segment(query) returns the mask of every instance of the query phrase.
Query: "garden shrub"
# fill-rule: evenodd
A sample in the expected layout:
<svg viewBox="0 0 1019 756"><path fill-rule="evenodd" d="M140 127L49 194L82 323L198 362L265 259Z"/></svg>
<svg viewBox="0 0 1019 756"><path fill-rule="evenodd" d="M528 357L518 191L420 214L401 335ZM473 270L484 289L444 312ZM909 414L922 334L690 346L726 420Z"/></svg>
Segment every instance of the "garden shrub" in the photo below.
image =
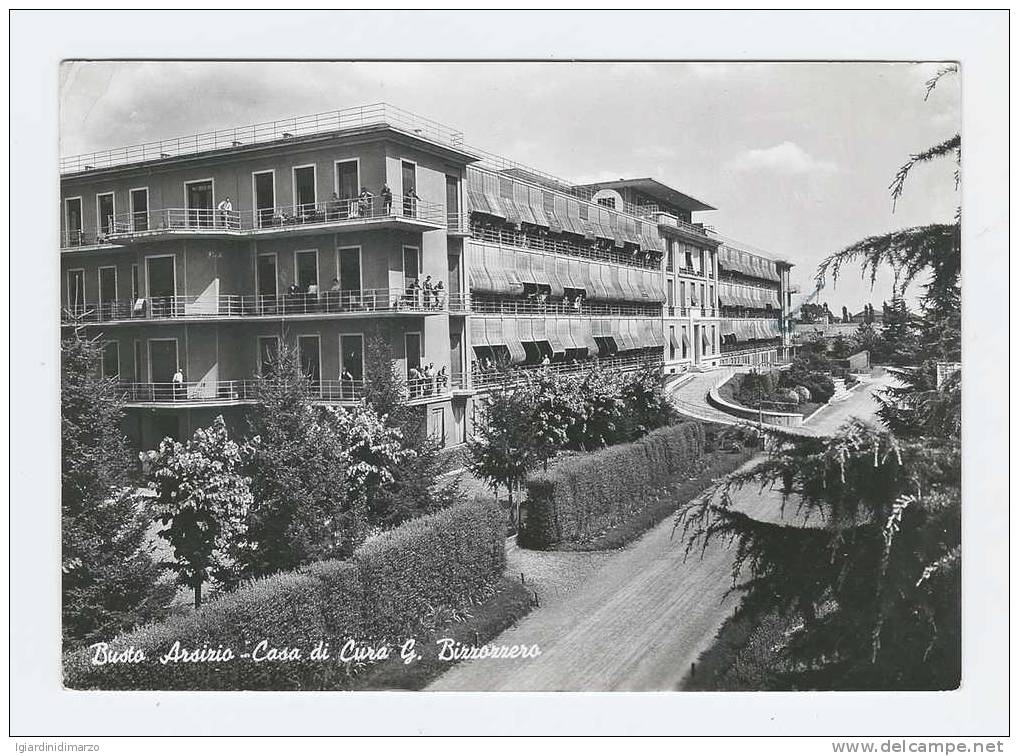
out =
<svg viewBox="0 0 1019 756"><path fill-rule="evenodd" d="M518 543L525 548L547 549L562 541L582 540L645 507L649 495L670 483L678 476L695 473L705 447L705 433L700 423L688 422L659 429L634 442L611 447L589 454L563 459L547 472L531 474L526 482L527 494L526 515L518 533Z"/></svg>
<svg viewBox="0 0 1019 756"><path fill-rule="evenodd" d="M64 656L65 686L76 689L295 689L331 686L350 671L337 661L312 661L308 655L319 641L329 641L334 658L348 638L367 645L398 644L421 628L424 617L438 608L462 609L480 600L505 570L505 529L501 510L483 502L466 502L404 524L365 542L348 561L326 561L256 580L231 593L209 601L200 610L123 634L110 641L111 650L140 649L146 656L144 663L92 665L93 648L82 649ZM301 661L259 663L237 657L233 661L158 663L177 640L186 650L230 648L236 656L249 652L264 639L270 648L299 647L303 652Z"/></svg>

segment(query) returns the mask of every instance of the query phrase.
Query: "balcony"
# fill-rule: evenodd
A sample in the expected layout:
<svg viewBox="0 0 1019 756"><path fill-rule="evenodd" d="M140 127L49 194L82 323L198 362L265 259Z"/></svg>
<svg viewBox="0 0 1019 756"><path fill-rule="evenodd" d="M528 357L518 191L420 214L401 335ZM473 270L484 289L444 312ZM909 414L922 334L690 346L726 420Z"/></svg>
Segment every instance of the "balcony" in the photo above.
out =
<svg viewBox="0 0 1019 756"><path fill-rule="evenodd" d="M480 241L561 255L615 263L650 270L660 270L660 263L644 260L637 257L594 245L586 246L564 241L547 236L536 236L516 231L508 231L503 229L483 228L475 226L470 233L470 238Z"/></svg>
<svg viewBox="0 0 1019 756"><path fill-rule="evenodd" d="M302 293L275 295L230 295L191 297L183 296L143 298L132 301L116 301L66 308L62 312L62 324L69 325L84 323L122 323L144 321L216 320L224 319L274 320L284 317L300 320L338 317L391 316L418 316L442 314L450 305L444 295L424 297L423 292L410 293L402 289L369 289L358 291L344 291L315 294Z"/></svg>
<svg viewBox="0 0 1019 756"><path fill-rule="evenodd" d="M662 212L658 212L652 215L660 230L665 232L674 231L680 232L694 237L701 241L706 240L717 242L717 239L713 239L709 232L703 225L691 223L683 220L669 213Z"/></svg>
<svg viewBox="0 0 1019 756"><path fill-rule="evenodd" d="M119 382L117 388L124 406L141 408L154 407L170 407L231 406L257 403L259 381L255 379L211 381L189 383L150 382L146 383ZM309 399L315 403L353 406L363 400L365 393L365 382L360 379L346 380L311 381ZM405 402L414 405L449 397L452 389L448 377L440 375L435 377L406 380L403 396Z"/></svg>
<svg viewBox="0 0 1019 756"><path fill-rule="evenodd" d="M582 301L578 304L559 301L540 302L532 300L497 300L474 298L471 311L475 314L493 314L513 316L591 317L661 317L661 311L658 305L616 305L605 303L595 303Z"/></svg>
<svg viewBox="0 0 1019 756"><path fill-rule="evenodd" d="M449 295L447 304L449 312L462 314L467 313L472 311L472 298L470 292L460 292Z"/></svg>
<svg viewBox="0 0 1019 756"><path fill-rule="evenodd" d="M444 228L447 220L444 207L408 197L394 199L375 196L357 199L339 200L241 212L232 210L171 208L140 213L128 213L115 216L108 237L110 242L124 244L188 237L222 239L259 238L371 230L399 230L421 232Z"/></svg>
<svg viewBox="0 0 1019 756"><path fill-rule="evenodd" d="M447 213L446 218L446 224L447 234L452 237L465 238L470 236L469 214L464 211L459 213Z"/></svg>
<svg viewBox="0 0 1019 756"><path fill-rule="evenodd" d="M555 363L547 365L518 366L502 370L498 369L484 371L476 368L469 374L454 374L454 391L482 391L489 388L507 386L522 383L532 377L546 372L562 375L582 375L596 366L626 372L633 372L646 369L661 369L664 361L659 354L654 357L640 356L596 358L574 363Z"/></svg>
<svg viewBox="0 0 1019 756"><path fill-rule="evenodd" d="M66 231L61 234L61 251L89 252L114 249L118 246L112 242L108 234L90 235L79 229L79 230Z"/></svg>

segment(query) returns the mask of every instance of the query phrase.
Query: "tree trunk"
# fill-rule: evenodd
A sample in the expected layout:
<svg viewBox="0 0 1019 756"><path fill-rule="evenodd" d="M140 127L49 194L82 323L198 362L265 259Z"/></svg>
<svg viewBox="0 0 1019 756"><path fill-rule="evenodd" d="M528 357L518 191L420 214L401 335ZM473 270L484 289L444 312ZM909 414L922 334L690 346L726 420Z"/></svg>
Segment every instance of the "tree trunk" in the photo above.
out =
<svg viewBox="0 0 1019 756"><path fill-rule="evenodd" d="M202 583L198 582L194 584L194 594L195 608L196 610L200 608L202 599Z"/></svg>

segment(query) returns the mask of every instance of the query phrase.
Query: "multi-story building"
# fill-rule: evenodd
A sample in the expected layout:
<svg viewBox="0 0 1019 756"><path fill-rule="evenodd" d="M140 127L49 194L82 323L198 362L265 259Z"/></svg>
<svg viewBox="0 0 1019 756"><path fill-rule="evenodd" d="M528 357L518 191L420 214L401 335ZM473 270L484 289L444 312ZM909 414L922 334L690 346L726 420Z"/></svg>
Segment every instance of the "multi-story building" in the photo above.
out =
<svg viewBox="0 0 1019 756"><path fill-rule="evenodd" d="M581 370L594 359L626 369L663 363L667 372L720 362L729 352L718 300L729 275L750 275L723 260L724 243L690 215L713 208L649 178L580 186L465 146L461 132L387 105L375 105L66 158L61 163L61 256L63 325L83 324L106 342L102 372L119 378L128 411L128 431L140 446L151 447L164 435L182 436L221 413L236 423L254 400L255 377L266 369L284 342L297 351L318 401L343 404L358 401L363 391L366 341L374 334L384 339L408 379L407 401L420 407L429 431L454 444L465 440L476 395L529 369ZM752 345L757 352L774 351L769 343Z"/></svg>

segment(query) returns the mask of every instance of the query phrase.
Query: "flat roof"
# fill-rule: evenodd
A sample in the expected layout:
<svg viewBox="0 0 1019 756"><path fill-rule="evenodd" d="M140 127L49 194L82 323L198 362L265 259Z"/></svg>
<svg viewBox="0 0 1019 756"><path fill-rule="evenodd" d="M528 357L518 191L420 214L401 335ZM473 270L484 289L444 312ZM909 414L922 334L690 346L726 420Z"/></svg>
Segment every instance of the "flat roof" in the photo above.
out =
<svg viewBox="0 0 1019 756"><path fill-rule="evenodd" d="M594 188L617 189L630 188L645 194L666 204L679 207L692 212L701 211L715 210L716 208L660 182L650 177L645 178L625 179L581 185Z"/></svg>
<svg viewBox="0 0 1019 756"><path fill-rule="evenodd" d="M369 105L207 132L61 158L60 173L67 176L188 158L202 157L282 144L376 129L388 129L459 155L469 162L478 159L464 150L462 132L440 123L384 103Z"/></svg>

